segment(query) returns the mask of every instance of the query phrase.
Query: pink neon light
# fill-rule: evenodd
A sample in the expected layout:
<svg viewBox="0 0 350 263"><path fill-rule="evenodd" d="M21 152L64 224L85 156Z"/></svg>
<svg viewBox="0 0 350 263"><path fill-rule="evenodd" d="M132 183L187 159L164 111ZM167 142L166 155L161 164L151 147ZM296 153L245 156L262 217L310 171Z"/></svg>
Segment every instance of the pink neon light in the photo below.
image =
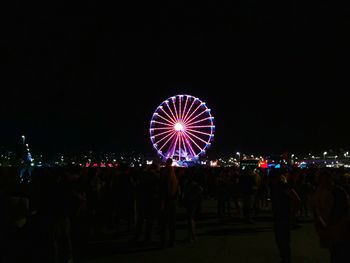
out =
<svg viewBox="0 0 350 263"><path fill-rule="evenodd" d="M195 110L188 116L184 119L185 124L189 118L190 119L202 105L203 104L199 104Z"/></svg>
<svg viewBox="0 0 350 263"><path fill-rule="evenodd" d="M208 144L208 142L202 139L189 131L186 132L191 135L192 135L192 136L206 144L207 142Z"/></svg>
<svg viewBox="0 0 350 263"><path fill-rule="evenodd" d="M197 123L211 118L212 117L208 117L204 119L194 122L193 121L202 115L206 112L208 111L206 110L202 112L191 119L186 121L187 124L189 125Z"/></svg>

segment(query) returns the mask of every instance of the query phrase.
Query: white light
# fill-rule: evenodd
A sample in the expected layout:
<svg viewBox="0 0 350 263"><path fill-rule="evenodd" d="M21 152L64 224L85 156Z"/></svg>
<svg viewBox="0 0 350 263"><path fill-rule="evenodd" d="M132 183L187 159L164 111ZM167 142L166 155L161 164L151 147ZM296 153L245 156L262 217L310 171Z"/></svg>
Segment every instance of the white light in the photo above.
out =
<svg viewBox="0 0 350 263"><path fill-rule="evenodd" d="M175 124L174 129L177 131L183 131L184 129L183 125L182 124L178 122L178 123Z"/></svg>

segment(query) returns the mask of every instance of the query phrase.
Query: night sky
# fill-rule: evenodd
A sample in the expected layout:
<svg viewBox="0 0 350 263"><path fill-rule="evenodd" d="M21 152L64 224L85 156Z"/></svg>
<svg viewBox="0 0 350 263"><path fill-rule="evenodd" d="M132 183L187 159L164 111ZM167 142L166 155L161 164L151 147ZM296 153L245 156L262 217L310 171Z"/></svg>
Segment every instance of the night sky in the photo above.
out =
<svg viewBox="0 0 350 263"><path fill-rule="evenodd" d="M148 131L150 119L154 110L164 99L177 94L191 94L206 102L216 119L216 138L210 151L213 155L241 151L253 152L316 151L333 148L350 149L350 111L348 98L350 45L348 36L349 24L345 18L347 7L335 1L311 1L307 4L303 1L200 1L194 2L174 0L157 3L146 1L125 1L112 6L88 1L73 4L69 1L53 1L49 3L25 3L20 6L10 3L3 9L1 38L2 62L1 67L0 146L13 147L19 140L20 135L26 134L33 150L50 152L94 149L98 150L152 152Z"/></svg>

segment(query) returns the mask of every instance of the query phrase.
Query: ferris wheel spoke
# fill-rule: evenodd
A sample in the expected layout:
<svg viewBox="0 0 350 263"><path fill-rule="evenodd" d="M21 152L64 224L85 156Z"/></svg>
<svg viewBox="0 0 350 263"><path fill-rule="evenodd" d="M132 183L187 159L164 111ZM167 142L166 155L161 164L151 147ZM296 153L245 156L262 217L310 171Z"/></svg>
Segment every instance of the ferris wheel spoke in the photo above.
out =
<svg viewBox="0 0 350 263"><path fill-rule="evenodd" d="M152 122L155 123L170 127L174 127L172 126L174 125L166 123L153 120Z"/></svg>
<svg viewBox="0 0 350 263"><path fill-rule="evenodd" d="M173 117L172 121L173 120L175 122L177 122L177 119L169 105L169 101L167 101L166 104L170 112Z"/></svg>
<svg viewBox="0 0 350 263"><path fill-rule="evenodd" d="M183 150L187 155L188 149L186 147L184 140L184 136L180 136L182 137L180 138L183 146ZM186 159L186 157L183 158Z"/></svg>
<svg viewBox="0 0 350 263"><path fill-rule="evenodd" d="M162 135L174 132L171 128L170 130L163 132L162 132L158 134L153 135L153 137L158 137Z"/></svg>
<svg viewBox="0 0 350 263"><path fill-rule="evenodd" d="M197 126L190 126L186 127L187 129L200 128L215 128L215 126L213 125L201 125Z"/></svg>
<svg viewBox="0 0 350 263"><path fill-rule="evenodd" d="M179 161L181 161L181 133L178 133L178 135L179 141L178 139L179 145Z"/></svg>
<svg viewBox="0 0 350 263"><path fill-rule="evenodd" d="M187 133L193 136L193 137L206 144L207 144L209 143L196 135L189 131L187 131Z"/></svg>
<svg viewBox="0 0 350 263"><path fill-rule="evenodd" d="M192 146L190 141L192 141L192 140L188 135L184 133L184 138L185 136L187 146L188 146L191 151L193 156L197 156L196 152L195 151ZM202 150L199 146L199 150L201 151ZM197 146L198 148L198 145Z"/></svg>
<svg viewBox="0 0 350 263"><path fill-rule="evenodd" d="M164 145L167 145L169 141L173 138L176 133L177 132L173 132L166 142L162 145L163 146L159 148L159 152L160 151L166 146Z"/></svg>
<svg viewBox="0 0 350 263"><path fill-rule="evenodd" d="M177 135L176 138L171 148L171 152L172 152L171 156L173 157L175 155L176 147L178 140L179 137Z"/></svg>
<svg viewBox="0 0 350 263"><path fill-rule="evenodd" d="M202 149L194 140L187 132L184 132L185 135L186 133L186 135L197 147L201 152L202 150Z"/></svg>
<svg viewBox="0 0 350 263"><path fill-rule="evenodd" d="M172 125L174 124L163 116L159 114L156 115L159 117L170 124Z"/></svg>
<svg viewBox="0 0 350 263"><path fill-rule="evenodd" d="M184 122L185 120L190 112L191 112L191 110L196 100L197 99L194 99L191 104L184 117L183 118Z"/></svg>
<svg viewBox="0 0 350 263"><path fill-rule="evenodd" d="M210 120L214 117L209 116L211 117L207 117L203 119L198 120L193 122L193 120L194 120L200 116L202 116L200 115L202 114L198 115L194 118L193 118L189 121L186 122L187 125L191 125L199 123L207 120Z"/></svg>
<svg viewBox="0 0 350 263"><path fill-rule="evenodd" d="M182 136L182 140L183 142L184 148L186 151L188 153L194 156L195 156L195 154L191 146L187 141L188 140L184 137L186 136Z"/></svg>
<svg viewBox="0 0 350 263"><path fill-rule="evenodd" d="M192 113L184 119L184 122L187 123L188 122L188 118L189 120L197 111L203 104L204 103L200 103L196 108L193 112L192 110Z"/></svg>
<svg viewBox="0 0 350 263"><path fill-rule="evenodd" d="M157 128L153 128L149 129L152 131L153 130L173 130L173 128L169 127L161 127Z"/></svg>
<svg viewBox="0 0 350 263"><path fill-rule="evenodd" d="M209 111L207 109L199 113L190 119L188 118L186 121L186 122L189 126L192 122L205 113Z"/></svg>
<svg viewBox="0 0 350 263"><path fill-rule="evenodd" d="M188 145L192 153L192 155L193 157L197 156L196 152L195 151L190 143L190 142L187 141L186 143L188 143Z"/></svg>
<svg viewBox="0 0 350 263"><path fill-rule="evenodd" d="M186 112L186 108L188 103L188 100L189 96L186 96L186 99L184 107L181 118L183 119L184 116Z"/></svg>
<svg viewBox="0 0 350 263"><path fill-rule="evenodd" d="M163 108L163 106L159 108L167 115L167 116L171 121L176 122L176 120L171 117Z"/></svg>
<svg viewBox="0 0 350 263"><path fill-rule="evenodd" d="M212 134L204 132L199 131L192 129L188 128L185 130L190 131L195 133L204 134L202 135L212 136Z"/></svg>
<svg viewBox="0 0 350 263"><path fill-rule="evenodd" d="M168 138L173 134L171 133L167 135L160 139L161 140L155 141L155 144L158 144ZM173 133L175 133L174 131Z"/></svg>
<svg viewBox="0 0 350 263"><path fill-rule="evenodd" d="M175 112L176 120L180 119L179 118L179 117L176 107L175 100L176 102L176 97L174 97L173 99L172 97L172 102Z"/></svg>
<svg viewBox="0 0 350 263"><path fill-rule="evenodd" d="M182 95L180 95L179 98L179 118L182 119Z"/></svg>

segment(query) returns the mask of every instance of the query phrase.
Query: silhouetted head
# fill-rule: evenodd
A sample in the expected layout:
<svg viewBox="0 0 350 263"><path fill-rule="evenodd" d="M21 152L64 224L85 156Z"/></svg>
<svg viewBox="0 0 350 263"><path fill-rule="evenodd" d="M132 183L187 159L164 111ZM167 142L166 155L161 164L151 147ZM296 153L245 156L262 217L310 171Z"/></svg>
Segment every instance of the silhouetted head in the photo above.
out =
<svg viewBox="0 0 350 263"><path fill-rule="evenodd" d="M318 174L318 179L319 185L326 187L330 187L332 185L333 181L333 174L332 170L325 168L324 168L320 170Z"/></svg>
<svg viewBox="0 0 350 263"><path fill-rule="evenodd" d="M273 185L277 184L281 182L286 182L286 179L283 174L283 170L274 168L270 170L269 175L271 182Z"/></svg>
<svg viewBox="0 0 350 263"><path fill-rule="evenodd" d="M172 158L168 158L166 161L166 166L172 166L173 161Z"/></svg>
<svg viewBox="0 0 350 263"><path fill-rule="evenodd" d="M159 170L159 166L158 163L152 163L149 168L150 170L154 171L158 171Z"/></svg>

